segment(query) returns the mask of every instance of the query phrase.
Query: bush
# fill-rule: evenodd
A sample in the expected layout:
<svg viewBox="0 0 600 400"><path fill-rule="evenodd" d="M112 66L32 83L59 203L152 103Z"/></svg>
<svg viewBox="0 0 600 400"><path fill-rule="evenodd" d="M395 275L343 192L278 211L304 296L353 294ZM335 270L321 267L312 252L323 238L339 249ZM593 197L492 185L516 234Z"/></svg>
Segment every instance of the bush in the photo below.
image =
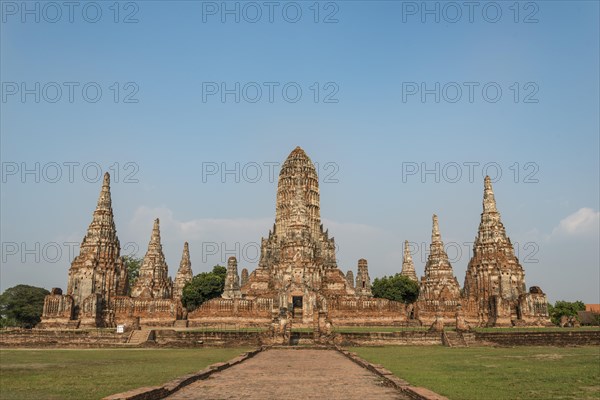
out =
<svg viewBox="0 0 600 400"><path fill-rule="evenodd" d="M223 293L226 274L226 268L218 265L213 268L212 272L207 272L201 273L193 277L193 279L184 286L182 296L182 304L188 311L192 311L208 300L218 297Z"/></svg>
<svg viewBox="0 0 600 400"><path fill-rule="evenodd" d="M415 282L409 278L400 274L396 274L393 276L380 278L376 278L373 283L371 288L374 297L387 299L404 303L412 303L417 300L419 293L419 286L417 282Z"/></svg>

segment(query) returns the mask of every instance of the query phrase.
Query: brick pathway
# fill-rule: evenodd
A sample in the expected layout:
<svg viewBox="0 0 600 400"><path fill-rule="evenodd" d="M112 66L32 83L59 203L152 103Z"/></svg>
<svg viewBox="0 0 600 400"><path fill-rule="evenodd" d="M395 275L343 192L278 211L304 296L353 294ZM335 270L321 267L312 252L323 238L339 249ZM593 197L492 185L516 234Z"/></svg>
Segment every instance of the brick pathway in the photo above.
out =
<svg viewBox="0 0 600 400"><path fill-rule="evenodd" d="M354 399L361 400L376 399L380 400L407 399L395 389L383 386L379 377L352 362L341 354L333 350L289 349L274 349L262 352L238 365L217 373L205 380L198 381L184 388L167 398L173 400L208 399L212 400L249 399L263 400L270 399L297 399L301 400L316 399Z"/></svg>

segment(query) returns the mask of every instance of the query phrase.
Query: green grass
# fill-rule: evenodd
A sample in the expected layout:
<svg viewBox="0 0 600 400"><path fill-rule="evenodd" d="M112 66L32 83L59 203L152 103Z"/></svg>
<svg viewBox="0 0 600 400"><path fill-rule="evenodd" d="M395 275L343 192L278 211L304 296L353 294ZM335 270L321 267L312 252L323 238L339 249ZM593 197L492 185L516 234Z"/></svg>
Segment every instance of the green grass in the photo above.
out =
<svg viewBox="0 0 600 400"><path fill-rule="evenodd" d="M415 347L401 347L358 347L349 349L370 362L383 365L399 377L416 386L422 386L455 400L465 399L484 399L488 400L501 399L511 400L520 399L600 399L600 347L586 347L568 348L544 347L490 348L486 347L470 348L450 348L439 346Z"/></svg>
<svg viewBox="0 0 600 400"><path fill-rule="evenodd" d="M162 384L179 376L200 370L211 364L228 360L250 349L244 348L204 348L200 349L128 349L42 350L10 350L0 349L0 400L23 399L43 399L48 400L61 399L97 399L112 394L144 386L153 386Z"/></svg>

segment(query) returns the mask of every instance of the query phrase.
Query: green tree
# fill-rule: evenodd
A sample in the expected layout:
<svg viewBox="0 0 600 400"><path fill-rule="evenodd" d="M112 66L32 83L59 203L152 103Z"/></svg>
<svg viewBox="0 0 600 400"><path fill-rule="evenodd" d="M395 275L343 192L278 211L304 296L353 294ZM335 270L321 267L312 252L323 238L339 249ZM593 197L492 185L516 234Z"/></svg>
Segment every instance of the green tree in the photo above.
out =
<svg viewBox="0 0 600 400"><path fill-rule="evenodd" d="M184 286L182 296L182 304L189 312L197 308L203 303L213 298L219 297L223 293L226 273L226 268L218 265L213 267L213 271L201 273L193 277L193 279Z"/></svg>
<svg viewBox="0 0 600 400"><path fill-rule="evenodd" d="M371 288L374 297L387 299L404 303L412 303L417 300L419 293L419 287L418 283L413 281L409 278L400 274L396 274L392 276L385 276L382 278L376 278L373 283Z"/></svg>
<svg viewBox="0 0 600 400"><path fill-rule="evenodd" d="M126 255L127 256L123 256L124 262L127 272L128 276L129 290L128 294L130 294L131 287L135 284L136 281L139 276L139 272L143 259L138 257Z"/></svg>
<svg viewBox="0 0 600 400"><path fill-rule="evenodd" d="M0 296L0 326L16 326L26 328L31 328L41 321L41 316L43 311L44 297L50 293L46 289L27 285L19 285L6 289Z"/></svg>
<svg viewBox="0 0 600 400"><path fill-rule="evenodd" d="M585 304L581 301L570 302L560 300L562 301L558 301L553 305L549 304L548 310L551 318L552 323L556 325L560 325L560 320L562 316L574 317L578 316L577 311L585 311Z"/></svg>
<svg viewBox="0 0 600 400"><path fill-rule="evenodd" d="M226 276L227 272L227 268L223 266L217 265L216 264L213 268L212 273L213 273L222 277L224 283Z"/></svg>

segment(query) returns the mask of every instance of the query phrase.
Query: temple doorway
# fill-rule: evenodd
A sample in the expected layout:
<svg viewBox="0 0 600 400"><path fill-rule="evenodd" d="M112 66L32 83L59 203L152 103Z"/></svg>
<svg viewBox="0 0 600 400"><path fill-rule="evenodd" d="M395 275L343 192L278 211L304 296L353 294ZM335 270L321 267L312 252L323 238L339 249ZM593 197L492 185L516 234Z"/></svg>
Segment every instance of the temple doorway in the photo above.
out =
<svg viewBox="0 0 600 400"><path fill-rule="evenodd" d="M293 296L292 299L293 308L292 312L293 318L302 318L303 312L303 296Z"/></svg>

